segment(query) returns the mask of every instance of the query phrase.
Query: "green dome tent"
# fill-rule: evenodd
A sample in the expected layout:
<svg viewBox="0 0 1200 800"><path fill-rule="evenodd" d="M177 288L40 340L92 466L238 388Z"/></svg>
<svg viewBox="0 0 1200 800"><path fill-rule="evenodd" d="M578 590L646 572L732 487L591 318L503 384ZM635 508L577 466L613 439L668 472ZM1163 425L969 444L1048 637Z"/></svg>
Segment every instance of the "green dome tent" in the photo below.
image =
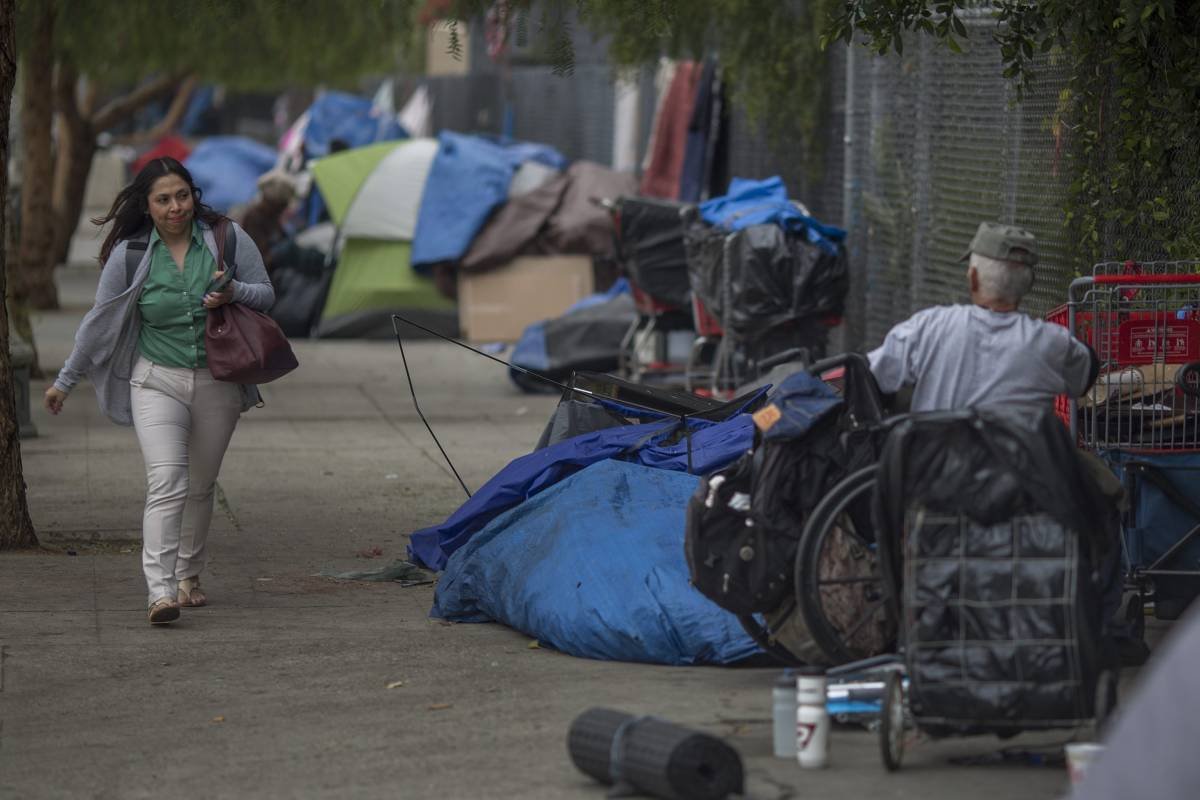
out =
<svg viewBox="0 0 1200 800"><path fill-rule="evenodd" d="M425 182L439 146L435 139L411 139L380 143L341 152L315 162L311 171L344 243L317 329L317 337L392 337L391 313L398 313L417 318L423 323L453 334L456 323L453 302L441 297L431 280L415 274L411 266L411 242Z"/></svg>

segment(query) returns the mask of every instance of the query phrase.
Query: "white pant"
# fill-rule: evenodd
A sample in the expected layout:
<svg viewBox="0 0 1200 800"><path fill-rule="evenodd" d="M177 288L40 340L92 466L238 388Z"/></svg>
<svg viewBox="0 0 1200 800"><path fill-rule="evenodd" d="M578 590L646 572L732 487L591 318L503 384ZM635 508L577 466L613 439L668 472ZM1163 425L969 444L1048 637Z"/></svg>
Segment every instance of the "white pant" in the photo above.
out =
<svg viewBox="0 0 1200 800"><path fill-rule="evenodd" d="M222 460L240 414L241 396L237 384L214 380L207 368L195 369L165 367L139 356L130 380L134 423L147 471L147 495L143 523L143 567L151 602L163 597L176 598L178 581L199 575L205 566L207 537L213 510L214 487ZM184 528L185 511L190 527Z"/></svg>

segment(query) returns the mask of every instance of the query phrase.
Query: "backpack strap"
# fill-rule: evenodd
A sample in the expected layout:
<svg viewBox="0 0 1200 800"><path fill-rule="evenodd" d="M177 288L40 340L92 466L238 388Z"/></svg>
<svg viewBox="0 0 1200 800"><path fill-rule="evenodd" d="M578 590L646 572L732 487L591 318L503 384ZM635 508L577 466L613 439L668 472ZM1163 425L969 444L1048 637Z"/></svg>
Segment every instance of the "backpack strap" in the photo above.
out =
<svg viewBox="0 0 1200 800"><path fill-rule="evenodd" d="M137 234L134 238L127 240L125 255L126 286L132 286L135 273L148 247L150 235L148 230Z"/></svg>

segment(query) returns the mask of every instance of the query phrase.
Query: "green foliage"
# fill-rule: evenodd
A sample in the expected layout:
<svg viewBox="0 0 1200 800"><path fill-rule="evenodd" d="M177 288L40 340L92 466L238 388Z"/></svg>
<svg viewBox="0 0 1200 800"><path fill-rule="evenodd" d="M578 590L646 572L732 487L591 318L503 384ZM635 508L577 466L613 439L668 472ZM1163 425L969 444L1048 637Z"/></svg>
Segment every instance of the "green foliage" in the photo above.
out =
<svg viewBox="0 0 1200 800"><path fill-rule="evenodd" d="M507 6L522 36L526 19L532 21L534 42L540 42L555 72L570 73L575 62L571 39L571 19L598 36L608 37L610 57L619 69L654 64L662 56L693 59L716 53L735 102L744 109L752 120L764 124L773 142L800 143L810 169L820 161L818 129L827 112L827 54L822 51L820 33L839 0L635 0L510 0ZM455 0L449 12L460 19L480 18L493 4L488 0Z"/></svg>
<svg viewBox="0 0 1200 800"><path fill-rule="evenodd" d="M1037 55L1057 50L1073 67L1055 124L1069 128L1071 180L1064 222L1079 258L1078 267L1113 256L1122 257L1136 245L1145 258L1200 258L1200 144L1195 137L1200 125L1200 4L1157 0L1001 0L989 5L955 0L841 0L824 40L850 39L858 32L875 52L902 51L904 32L929 33L956 50L966 31L959 16L969 6L990 5L999 24L994 35L1002 57L1004 76L1014 81L1019 91L1028 89L1036 78Z"/></svg>
<svg viewBox="0 0 1200 800"><path fill-rule="evenodd" d="M56 24L56 54L74 61L84 72L104 86L136 82L155 72L193 72L206 81L219 82L236 89L263 89L294 85L338 84L363 75L393 70L406 51L415 46L417 0L366 0L352 4L315 0L199 0L189 3L163 3L156 0L59 0ZM30 9L49 0L22 0L20 12L26 18Z"/></svg>

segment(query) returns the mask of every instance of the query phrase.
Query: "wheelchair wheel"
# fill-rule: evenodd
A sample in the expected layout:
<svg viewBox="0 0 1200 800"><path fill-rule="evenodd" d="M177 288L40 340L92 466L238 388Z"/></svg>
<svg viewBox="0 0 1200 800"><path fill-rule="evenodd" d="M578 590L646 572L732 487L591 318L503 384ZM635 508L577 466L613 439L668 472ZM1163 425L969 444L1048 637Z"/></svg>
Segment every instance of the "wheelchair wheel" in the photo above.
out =
<svg viewBox="0 0 1200 800"><path fill-rule="evenodd" d="M759 621L755 616L747 614L740 614L737 619L747 633L763 650L785 665L797 665L802 663L798 657L781 644L777 642L769 629L769 626Z"/></svg>
<svg viewBox="0 0 1200 800"><path fill-rule="evenodd" d="M900 769L904 753L905 737L905 716L902 677L898 672L890 672L885 681L882 698L879 730L878 728L881 757L887 771L896 771Z"/></svg>
<svg viewBox="0 0 1200 800"><path fill-rule="evenodd" d="M801 536L795 566L795 590L800 609L814 642L833 664L846 663L886 652L895 636L894 613L887 601L887 594L875 544L875 534L871 518L871 506L877 467L871 466L854 473L835 486L814 510L807 521Z"/></svg>

